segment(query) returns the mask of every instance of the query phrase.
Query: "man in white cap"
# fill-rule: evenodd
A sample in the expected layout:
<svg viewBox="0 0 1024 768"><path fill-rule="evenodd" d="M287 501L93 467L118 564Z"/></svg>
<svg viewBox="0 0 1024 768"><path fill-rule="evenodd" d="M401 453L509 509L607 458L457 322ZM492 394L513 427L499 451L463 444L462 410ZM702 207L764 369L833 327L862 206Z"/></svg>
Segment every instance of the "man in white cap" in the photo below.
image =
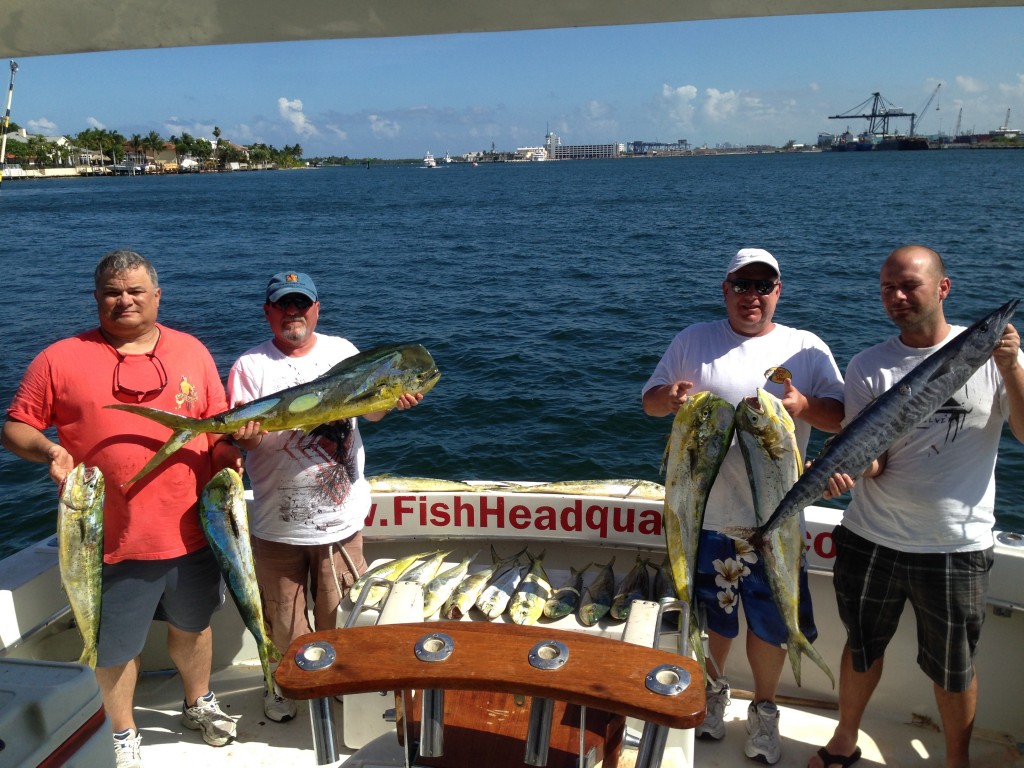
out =
<svg viewBox="0 0 1024 768"><path fill-rule="evenodd" d="M828 432L838 432L843 415L843 379L828 347L816 335L773 322L782 284L779 262L764 248L743 248L730 260L721 288L728 317L721 320L691 325L676 335L643 390L643 409L650 416L674 415L691 394L707 390L735 405L761 388L778 397L795 422L797 441L804 454L812 427ZM733 442L711 490L699 547L695 592L696 604L706 612L711 661L708 665L707 717L695 731L699 737L719 740L725 736L724 712L730 701L730 688L724 672L733 637L738 635L738 614L733 605L741 601L748 626L746 649L754 680L754 698L748 709L746 756L770 765L781 758L775 695L787 654L783 646L789 635L772 598L762 558L736 547L735 542L720 531L735 527L753 528L757 523L745 463L738 444ZM801 628L811 642L816 638L805 566L801 575Z"/></svg>
<svg viewBox="0 0 1024 768"><path fill-rule="evenodd" d="M364 476L364 449L355 417L323 425L307 434L300 429L266 433L253 421L231 437L247 454L246 467L254 492L251 532L256 574L272 639L282 652L297 637L311 631L307 613L312 612L316 630L336 628L339 602L365 568L361 531L370 507L370 487ZM313 380L359 351L348 339L315 332L320 310L319 294L313 280L306 273L287 271L275 274L267 284L263 310L273 337L243 354L230 369L227 391L231 407ZM264 711L268 718L279 723L296 717L296 705L276 691L264 691ZM415 406L423 395L404 394L397 406L400 411ZM379 421L385 414L384 410L364 415L368 421Z"/></svg>

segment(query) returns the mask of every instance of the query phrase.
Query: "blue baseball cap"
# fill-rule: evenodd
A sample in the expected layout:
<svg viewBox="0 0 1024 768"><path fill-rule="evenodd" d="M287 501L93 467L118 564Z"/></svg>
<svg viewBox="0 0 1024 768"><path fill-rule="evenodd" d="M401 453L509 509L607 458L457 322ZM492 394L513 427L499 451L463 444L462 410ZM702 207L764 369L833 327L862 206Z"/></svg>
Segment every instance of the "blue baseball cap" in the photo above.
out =
<svg viewBox="0 0 1024 768"><path fill-rule="evenodd" d="M312 279L305 273L289 271L275 274L267 284L266 293L266 303L273 303L290 294L300 294L306 296L313 302L319 301L316 287Z"/></svg>

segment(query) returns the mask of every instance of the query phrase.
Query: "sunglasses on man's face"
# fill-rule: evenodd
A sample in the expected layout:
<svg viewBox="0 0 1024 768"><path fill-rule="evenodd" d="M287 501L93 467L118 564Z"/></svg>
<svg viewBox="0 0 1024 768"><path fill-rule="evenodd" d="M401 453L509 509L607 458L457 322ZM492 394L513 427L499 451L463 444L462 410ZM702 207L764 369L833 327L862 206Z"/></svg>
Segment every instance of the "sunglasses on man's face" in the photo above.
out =
<svg viewBox="0 0 1024 768"><path fill-rule="evenodd" d="M292 308L298 309L299 311L304 312L310 308L314 302L306 296L299 294L290 294L283 297L279 300L270 304L278 309L283 311Z"/></svg>
<svg viewBox="0 0 1024 768"><path fill-rule="evenodd" d="M761 279L755 280L738 278L726 281L732 286L732 291L736 294L745 294L753 287L756 292L763 296L769 295L775 288L779 284L779 280L773 280Z"/></svg>

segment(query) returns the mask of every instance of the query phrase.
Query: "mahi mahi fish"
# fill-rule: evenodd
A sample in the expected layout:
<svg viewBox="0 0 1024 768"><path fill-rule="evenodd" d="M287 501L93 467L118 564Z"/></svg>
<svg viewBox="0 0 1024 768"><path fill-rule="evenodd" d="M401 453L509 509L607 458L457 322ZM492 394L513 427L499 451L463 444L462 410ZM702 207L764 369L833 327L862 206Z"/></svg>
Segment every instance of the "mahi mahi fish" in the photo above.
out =
<svg viewBox="0 0 1024 768"><path fill-rule="evenodd" d="M445 618L457 620L468 614L482 592L502 565L513 560L522 554L523 550L508 558L501 558L491 545L491 552L492 564L479 572L468 574L462 579L445 601L440 612Z"/></svg>
<svg viewBox="0 0 1024 768"><path fill-rule="evenodd" d="M609 613L614 596L615 580L613 568L615 557L612 557L608 563L602 567L598 573L585 589L581 597L577 615L581 624L589 627L594 626Z"/></svg>
<svg viewBox="0 0 1024 768"><path fill-rule="evenodd" d="M246 626L255 639L265 679L266 691L274 691L274 683L269 662L280 660L281 654L267 635L251 549L244 489L240 476L233 468L223 468L209 481L201 493L199 508L200 518L204 532L219 565L232 597Z"/></svg>
<svg viewBox="0 0 1024 768"><path fill-rule="evenodd" d="M516 624L523 625L534 625L543 613L547 601L551 594L551 588L549 579L543 565L543 558L546 552L542 552L537 558L530 555L531 567L518 586L509 604L508 611L511 621Z"/></svg>
<svg viewBox="0 0 1024 768"><path fill-rule="evenodd" d="M634 600L647 600L650 592L650 577L648 569L648 560L637 555L635 565L623 579L616 592L610 607L610 615L617 620L624 620L628 618L631 606Z"/></svg>
<svg viewBox="0 0 1024 768"><path fill-rule="evenodd" d="M735 410L731 404L710 392L704 391L690 396L677 412L669 439L666 464L666 493L663 513L666 548L676 592L680 600L690 606L689 636L691 649L702 662L703 656L699 625L694 609L694 576L696 571L699 540L709 494L732 440Z"/></svg>
<svg viewBox="0 0 1024 768"><path fill-rule="evenodd" d="M58 558L60 577L83 642L83 651L78 662L95 668L97 659L97 647L100 619L103 558L103 507L105 496L105 485L103 475L97 467L86 468L84 464L78 464L62 482L58 505Z"/></svg>
<svg viewBox="0 0 1024 768"><path fill-rule="evenodd" d="M510 566L493 577L477 598L476 607L490 620L495 620L505 611L523 575L523 568L517 558Z"/></svg>
<svg viewBox="0 0 1024 768"><path fill-rule="evenodd" d="M801 474L802 463L793 420L779 399L759 387L756 396L740 402L736 410L736 434L745 462L750 482L756 516L759 522L767 518ZM804 532L800 515L793 515L777 526L765 540L759 554L763 559L773 599L784 621L788 633L787 650L796 683L801 684L801 653L806 654L823 670L835 688L835 679L832 672L800 628L800 598L801 566L805 556Z"/></svg>
<svg viewBox="0 0 1024 768"><path fill-rule="evenodd" d="M811 465L781 501L770 517L755 533L752 542L756 547L788 518L797 514L823 494L832 475L841 472L857 478L894 444L930 416L961 388L979 367L988 360L1020 301L1016 298L964 330L948 343L927 357L892 387L872 402L838 434L828 442Z"/></svg>
<svg viewBox="0 0 1024 768"><path fill-rule="evenodd" d="M562 481L537 485L521 485L506 489L506 492L541 494L583 495L626 499L630 498L659 501L664 499L665 488L659 484L639 479L607 479L601 480Z"/></svg>
<svg viewBox="0 0 1024 768"><path fill-rule="evenodd" d="M381 578L391 582L395 582L418 561L437 555L437 551L430 551L416 554L382 563L364 572L354 583L350 589L348 595L350 601L355 604L363 591L372 579ZM370 587L362 607L366 608L373 607L382 600L389 591L389 587L382 585L375 584Z"/></svg>
<svg viewBox="0 0 1024 768"><path fill-rule="evenodd" d="M461 562L442 571L424 586L424 607L423 618L427 619L439 611L449 597L465 578L470 564L474 560L478 553L474 553L464 557Z"/></svg>
<svg viewBox="0 0 1024 768"><path fill-rule="evenodd" d="M584 573L591 567L592 563L588 563L584 568L578 570L570 565L570 576L564 584L554 590L546 602L543 611L544 616L551 619L558 619L571 614L575 612L579 604L583 590Z"/></svg>
<svg viewBox="0 0 1024 768"><path fill-rule="evenodd" d="M259 422L264 431L299 429L308 432L326 423L395 407L403 394L427 393L441 376L432 358L425 348L417 344L379 346L347 358L313 381L291 387L204 419L197 419L139 405L115 404L106 407L126 411L151 419L173 430L172 435L145 466L126 484L136 482L154 469L164 460L195 437L203 433L232 434L251 421Z"/></svg>

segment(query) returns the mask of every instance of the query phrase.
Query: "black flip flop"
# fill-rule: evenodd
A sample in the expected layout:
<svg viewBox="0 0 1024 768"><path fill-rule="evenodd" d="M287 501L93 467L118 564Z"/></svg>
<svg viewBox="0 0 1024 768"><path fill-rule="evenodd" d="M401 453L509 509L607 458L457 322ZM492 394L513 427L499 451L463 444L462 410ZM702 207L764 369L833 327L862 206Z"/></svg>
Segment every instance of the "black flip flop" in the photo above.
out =
<svg viewBox="0 0 1024 768"><path fill-rule="evenodd" d="M830 768L830 766L838 765L842 768L848 768L858 761L862 754L861 750L858 746L851 755L847 756L833 754L827 751L824 746L817 751L818 756L822 759L824 768Z"/></svg>

